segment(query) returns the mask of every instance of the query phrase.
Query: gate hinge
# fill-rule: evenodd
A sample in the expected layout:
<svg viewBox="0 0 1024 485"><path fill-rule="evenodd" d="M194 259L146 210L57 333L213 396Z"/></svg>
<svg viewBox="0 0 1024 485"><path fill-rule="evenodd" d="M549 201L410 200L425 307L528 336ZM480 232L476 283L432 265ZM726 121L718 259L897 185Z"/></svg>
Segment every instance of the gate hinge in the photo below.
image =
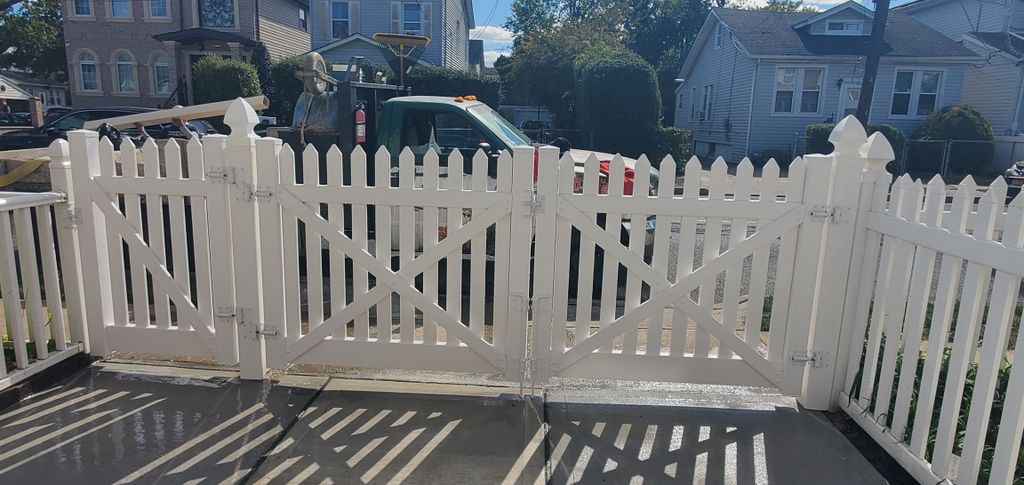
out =
<svg viewBox="0 0 1024 485"><path fill-rule="evenodd" d="M235 179L235 172L233 167L212 167L207 170L206 175L207 180L219 183L234 183Z"/></svg>
<svg viewBox="0 0 1024 485"><path fill-rule="evenodd" d="M848 221L849 208L841 206L833 206L817 205L810 208L808 216L815 219L825 219L831 224L842 224Z"/></svg>
<svg viewBox="0 0 1024 485"><path fill-rule="evenodd" d="M241 184L240 189L239 200L256 201L269 201L273 194L269 186L254 186L250 184Z"/></svg>
<svg viewBox="0 0 1024 485"><path fill-rule="evenodd" d="M828 358L830 354L829 352L816 351L812 350L799 350L793 352L790 358L794 364L802 365L809 364L813 367L829 367L829 362Z"/></svg>
<svg viewBox="0 0 1024 485"><path fill-rule="evenodd" d="M69 206L65 211L66 216L69 224L71 228L77 227L81 221L81 211L75 206Z"/></svg>
<svg viewBox="0 0 1024 485"><path fill-rule="evenodd" d="M530 217L532 218L535 214L544 212L545 208L545 196L536 194L533 190L529 190L530 198L522 204L530 210Z"/></svg>

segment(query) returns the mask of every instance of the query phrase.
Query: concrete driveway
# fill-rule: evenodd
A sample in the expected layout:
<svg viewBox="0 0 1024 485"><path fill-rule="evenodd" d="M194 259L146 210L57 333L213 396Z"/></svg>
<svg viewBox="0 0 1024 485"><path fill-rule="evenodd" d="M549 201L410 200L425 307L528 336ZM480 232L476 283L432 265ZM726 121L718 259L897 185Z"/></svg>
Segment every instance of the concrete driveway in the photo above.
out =
<svg viewBox="0 0 1024 485"><path fill-rule="evenodd" d="M861 454L821 415L801 409L786 397L745 390L701 388L587 389L569 385L539 391L533 398L519 399L517 389L493 386L432 384L286 375L263 383L238 381L233 373L157 366L106 363L93 365L61 383L0 412L0 483L92 484L125 483L345 483L430 484L645 483L885 483Z"/></svg>

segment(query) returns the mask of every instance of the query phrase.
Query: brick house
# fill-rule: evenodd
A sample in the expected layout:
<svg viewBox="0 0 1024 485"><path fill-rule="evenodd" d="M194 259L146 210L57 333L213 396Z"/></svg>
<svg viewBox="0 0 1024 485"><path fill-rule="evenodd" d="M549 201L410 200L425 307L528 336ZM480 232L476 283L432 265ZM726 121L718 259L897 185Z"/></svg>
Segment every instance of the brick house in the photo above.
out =
<svg viewBox="0 0 1024 485"><path fill-rule="evenodd" d="M190 104L193 91L190 66L205 55L218 55L245 60L250 59L254 48L262 41L272 59L304 53L309 50L310 42L307 22L308 0L66 0L63 19L72 107L87 107L121 105L154 107L171 104Z"/></svg>

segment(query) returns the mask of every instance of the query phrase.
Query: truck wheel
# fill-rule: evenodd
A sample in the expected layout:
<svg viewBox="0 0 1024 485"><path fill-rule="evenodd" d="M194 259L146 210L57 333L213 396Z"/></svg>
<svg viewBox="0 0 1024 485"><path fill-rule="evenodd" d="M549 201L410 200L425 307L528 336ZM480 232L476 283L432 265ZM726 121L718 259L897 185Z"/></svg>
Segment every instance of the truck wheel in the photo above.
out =
<svg viewBox="0 0 1024 485"><path fill-rule="evenodd" d="M327 75L327 69L325 61L319 53L311 52L306 55L304 59L304 71L316 71ZM303 78L304 87L305 91L315 95L319 95L326 91L326 82L311 76Z"/></svg>

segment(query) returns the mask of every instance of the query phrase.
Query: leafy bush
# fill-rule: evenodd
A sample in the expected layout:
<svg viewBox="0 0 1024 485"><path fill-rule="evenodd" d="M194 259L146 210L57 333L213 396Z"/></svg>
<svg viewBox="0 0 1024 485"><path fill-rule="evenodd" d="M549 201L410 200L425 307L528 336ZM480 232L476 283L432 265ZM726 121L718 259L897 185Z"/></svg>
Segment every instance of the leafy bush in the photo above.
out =
<svg viewBox="0 0 1024 485"><path fill-rule="evenodd" d="M295 103L304 90L302 81L295 77L295 72L303 69L303 59L300 55L281 59L271 64L270 71L271 88L268 94L270 98L270 110L278 119L278 125L287 126L291 124Z"/></svg>
<svg viewBox="0 0 1024 485"><path fill-rule="evenodd" d="M595 47L578 56L575 64L577 121L584 141L589 141L593 149L632 156L637 156L645 152L652 152L659 145L660 131L659 123L661 107L659 89L654 69L638 55L623 48L607 47Z"/></svg>
<svg viewBox="0 0 1024 485"><path fill-rule="evenodd" d="M496 109L499 102L499 82L495 79L487 78L472 72L437 66L417 65L410 72L406 79L406 84L412 88L413 94L420 95L452 96L473 95L477 96L478 100Z"/></svg>
<svg viewBox="0 0 1024 485"><path fill-rule="evenodd" d="M951 105L931 113L914 135L915 140L967 140L994 141L991 124L975 109L966 105ZM948 167L955 173L970 173L975 169L985 167L991 163L994 153L994 145L986 143L959 143L952 146L949 154Z"/></svg>
<svg viewBox="0 0 1024 485"><path fill-rule="evenodd" d="M260 83L255 66L241 60L225 59L219 56L209 55L197 61L193 67L194 100L197 104L228 100L240 97L256 96L262 94Z"/></svg>
<svg viewBox="0 0 1024 485"><path fill-rule="evenodd" d="M805 153L818 153L827 154L833 152L833 147L828 138L836 124L826 123L807 125L805 132ZM876 132L881 132L889 141L893 148L895 154L900 154L906 141L906 137L898 128L885 124L878 124L872 123L867 126L867 134L870 135Z"/></svg>
<svg viewBox="0 0 1024 485"><path fill-rule="evenodd" d="M693 135L691 131L672 127L657 127L655 133L655 140L653 146L646 152L652 163L657 164L666 155L671 155L677 164L677 171L681 172L686 162L692 154L693 146Z"/></svg>

